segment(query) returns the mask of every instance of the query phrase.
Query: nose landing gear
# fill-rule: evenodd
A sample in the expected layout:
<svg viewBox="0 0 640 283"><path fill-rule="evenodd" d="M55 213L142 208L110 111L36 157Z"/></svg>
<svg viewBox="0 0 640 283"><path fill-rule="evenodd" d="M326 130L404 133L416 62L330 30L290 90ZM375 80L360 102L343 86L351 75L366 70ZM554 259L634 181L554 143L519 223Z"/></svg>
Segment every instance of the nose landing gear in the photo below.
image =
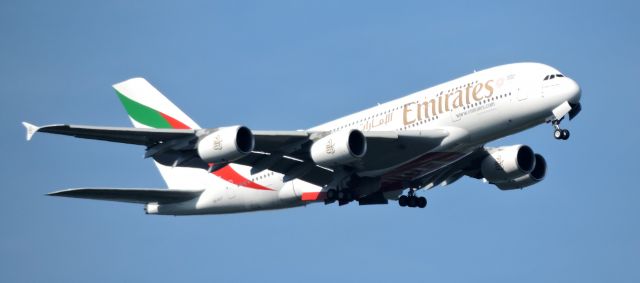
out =
<svg viewBox="0 0 640 283"><path fill-rule="evenodd" d="M552 122L554 129L554 138L558 140L566 140L570 137L570 133L569 130L560 128L560 123L562 119L558 120L553 120Z"/></svg>
<svg viewBox="0 0 640 283"><path fill-rule="evenodd" d="M402 207L406 207L406 206L414 208L415 207L423 208L426 207L427 203L427 199L424 197L417 197L415 194L416 189L410 189L408 195L406 196L404 195L400 197L398 201L400 206Z"/></svg>

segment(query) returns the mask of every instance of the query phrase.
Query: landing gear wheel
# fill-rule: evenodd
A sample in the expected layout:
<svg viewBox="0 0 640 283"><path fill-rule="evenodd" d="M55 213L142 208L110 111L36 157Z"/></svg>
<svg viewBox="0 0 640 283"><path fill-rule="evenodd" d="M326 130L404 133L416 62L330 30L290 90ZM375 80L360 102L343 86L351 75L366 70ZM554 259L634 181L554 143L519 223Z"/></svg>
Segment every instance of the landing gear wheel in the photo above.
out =
<svg viewBox="0 0 640 283"><path fill-rule="evenodd" d="M337 190L333 189L329 189L326 194L326 197L327 199L332 201L337 199L338 195L338 194Z"/></svg>
<svg viewBox="0 0 640 283"><path fill-rule="evenodd" d="M407 195L402 195L398 200L399 205L402 207L412 207L410 208L418 207L423 208L427 206L427 199L424 197L419 197L415 194L417 190L418 189L411 188L408 193Z"/></svg>
<svg viewBox="0 0 640 283"><path fill-rule="evenodd" d="M399 198L398 202L401 207L406 207L408 202L408 197L404 195L403 195Z"/></svg>
<svg viewBox="0 0 640 283"><path fill-rule="evenodd" d="M408 196L408 201L407 203L408 207L412 207L412 208L417 206L417 198L414 196L410 196L409 198Z"/></svg>
<svg viewBox="0 0 640 283"><path fill-rule="evenodd" d="M560 123L562 119L558 120L556 120L552 121L552 122L554 129L554 138L558 140L566 140L569 138L570 134L569 130L560 128Z"/></svg>
<svg viewBox="0 0 640 283"><path fill-rule="evenodd" d="M554 138L558 140L563 139L563 131L560 129L555 129L554 132Z"/></svg>
<svg viewBox="0 0 640 283"><path fill-rule="evenodd" d="M337 191L337 199L333 200L335 201L336 200L338 201L338 205L341 206L348 204L354 200L354 198L352 192L344 189L341 189Z"/></svg>
<svg viewBox="0 0 640 283"><path fill-rule="evenodd" d="M427 204L427 199L424 197L421 197L417 198L417 206L420 208L425 208Z"/></svg>
<svg viewBox="0 0 640 283"><path fill-rule="evenodd" d="M347 202L349 202L353 201L353 194L351 192L347 191L345 191L343 195L343 200Z"/></svg>

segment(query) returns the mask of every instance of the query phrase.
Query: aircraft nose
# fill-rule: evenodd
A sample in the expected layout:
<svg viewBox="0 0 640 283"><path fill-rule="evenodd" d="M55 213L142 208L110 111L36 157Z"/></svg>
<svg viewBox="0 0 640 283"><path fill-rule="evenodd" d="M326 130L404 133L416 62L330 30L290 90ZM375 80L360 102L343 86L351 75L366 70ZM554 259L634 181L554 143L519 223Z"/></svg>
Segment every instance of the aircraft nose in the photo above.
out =
<svg viewBox="0 0 640 283"><path fill-rule="evenodd" d="M572 79L568 78L566 81L566 93L568 97L568 101L575 104L579 103L579 102L581 95L581 89L578 83Z"/></svg>

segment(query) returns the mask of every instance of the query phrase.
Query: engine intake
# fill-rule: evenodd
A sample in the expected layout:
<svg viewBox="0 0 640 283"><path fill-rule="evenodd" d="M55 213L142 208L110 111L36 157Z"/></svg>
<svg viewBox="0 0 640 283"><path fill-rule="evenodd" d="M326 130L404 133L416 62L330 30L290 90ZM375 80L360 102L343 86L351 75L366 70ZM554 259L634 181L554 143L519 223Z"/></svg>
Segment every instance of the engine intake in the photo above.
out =
<svg viewBox="0 0 640 283"><path fill-rule="evenodd" d="M233 126L231 127L223 127L212 133L207 135L198 142L197 149L198 154L201 159L206 162L217 163L231 162L243 157L253 151L255 143L254 137L250 129L244 126Z"/></svg>
<svg viewBox="0 0 640 283"><path fill-rule="evenodd" d="M539 182L543 180L546 175L547 168L547 164L545 159L539 154L535 154L535 166L533 170L529 173L510 181L501 183L497 183L495 184L499 189L504 190L519 189L530 186Z"/></svg>
<svg viewBox="0 0 640 283"><path fill-rule="evenodd" d="M320 139L313 143L311 147L311 157L314 162L319 165L329 167L333 167L342 165L346 165L360 159L366 154L367 148L366 138L362 132L358 130L352 129L353 130L339 132L331 134Z"/></svg>
<svg viewBox="0 0 640 283"><path fill-rule="evenodd" d="M525 145L515 145L513 146L501 147L490 150L489 155L482 161L481 168L482 175L491 183L501 183L514 180L514 179L530 173L533 171L536 164L536 156L531 148Z"/></svg>

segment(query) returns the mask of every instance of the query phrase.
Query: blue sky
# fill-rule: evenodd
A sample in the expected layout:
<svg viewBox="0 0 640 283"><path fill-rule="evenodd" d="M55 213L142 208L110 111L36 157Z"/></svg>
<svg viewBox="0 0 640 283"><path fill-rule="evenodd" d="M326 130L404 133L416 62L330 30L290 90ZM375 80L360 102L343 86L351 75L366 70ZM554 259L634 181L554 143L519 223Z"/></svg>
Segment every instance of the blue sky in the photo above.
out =
<svg viewBox="0 0 640 283"><path fill-rule="evenodd" d="M640 282L640 191L637 184L638 136L638 79L640 75L640 24L637 1L500 1L413 1L205 1L1 1L0 6L0 120L3 130L2 203L0 210L0 282L128 282L227 281L351 281L430 280L442 282ZM47 197L43 194L62 188L86 186L129 187L164 187L160 176L139 147L40 134L27 144L20 121L26 120L37 124L60 123L129 126L129 122L110 85L134 76L144 76L200 124L211 127L243 123L253 129L301 129L411 93L479 69L519 61L535 61L550 64L582 84L584 112L573 122L564 124L573 133L569 142L554 141L548 124L495 142L491 145L528 144L547 158L550 171L545 181L527 190L504 192L475 180L463 179L456 184L422 193L430 199L427 210L403 209L396 206L343 207L318 205L288 210L220 216L184 217L146 216L138 205Z"/></svg>

